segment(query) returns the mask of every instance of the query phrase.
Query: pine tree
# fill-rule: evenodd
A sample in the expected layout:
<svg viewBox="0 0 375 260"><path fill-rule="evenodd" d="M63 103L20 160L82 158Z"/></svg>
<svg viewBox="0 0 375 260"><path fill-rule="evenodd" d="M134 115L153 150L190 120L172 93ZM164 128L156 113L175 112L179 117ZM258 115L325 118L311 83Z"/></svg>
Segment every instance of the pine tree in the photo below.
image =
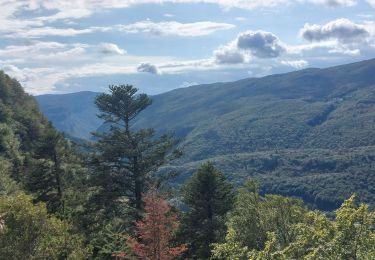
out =
<svg viewBox="0 0 375 260"><path fill-rule="evenodd" d="M34 154L34 158L29 158L27 165L27 174L24 179L26 189L35 194L35 202L46 202L49 212L64 214L65 209L64 194L64 190L67 185L65 182L67 171L65 166L71 162L70 158L72 152L69 148L67 143L62 134L58 133L50 124L46 128L44 133L36 143Z"/></svg>
<svg viewBox="0 0 375 260"><path fill-rule="evenodd" d="M110 127L109 131L102 133L96 133L97 142L94 147L95 152L93 156L92 164L94 169L93 179L94 185L100 186L100 191L93 199L95 204L103 207L107 211L106 215L116 216L120 206L117 202L123 198L127 198L129 202L129 206L133 209L135 218L139 218L142 211L142 193L147 191L147 181L155 170L166 161L169 153L176 142L172 137L168 135L156 136L153 129L146 129L136 130L132 129L132 124L137 115L152 103L151 99L145 94L137 94L138 89L130 85L109 86L110 94L103 93L97 97L96 104L100 112L99 117L105 120L106 124Z"/></svg>
<svg viewBox="0 0 375 260"><path fill-rule="evenodd" d="M136 222L137 236L136 238L130 236L126 236L127 244L133 254L128 254L124 252L118 252L113 254L114 256L121 257L128 257L129 259L133 259L132 255L139 259L150 260L171 260L182 254L187 248L185 244L173 247L169 246L174 232L178 228L177 216L171 212L171 207L165 200L157 195L156 190L151 190L143 199L145 211L143 220Z"/></svg>
<svg viewBox="0 0 375 260"><path fill-rule="evenodd" d="M232 185L226 180L224 175L216 169L210 161L203 164L193 176L187 182L183 189L183 201L189 209L185 214L179 233L181 238L189 243L188 258L208 259L211 255L210 244L218 242L225 236L226 229L225 222L226 213L231 209L233 203L234 197Z"/></svg>

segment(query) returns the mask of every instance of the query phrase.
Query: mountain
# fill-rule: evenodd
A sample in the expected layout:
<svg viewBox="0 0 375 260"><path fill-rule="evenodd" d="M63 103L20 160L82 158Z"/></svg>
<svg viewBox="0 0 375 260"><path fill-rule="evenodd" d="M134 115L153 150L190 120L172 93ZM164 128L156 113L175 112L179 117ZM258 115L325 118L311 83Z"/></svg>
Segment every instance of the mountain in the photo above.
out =
<svg viewBox="0 0 375 260"><path fill-rule="evenodd" d="M181 171L180 182L184 181L202 160L211 159L235 182L241 183L249 176L255 176L261 181L264 192L298 196L320 208L329 210L336 207L353 192L357 192L361 199L375 205L375 104L375 59L356 63L323 69L310 69L258 78L246 79L234 82L200 85L171 91L153 97L154 103L141 114L134 124L136 128L151 127L160 132L174 132L181 138L180 147L185 155L167 168ZM84 117L73 117L80 121L88 120L88 115ZM51 121L56 121L47 114ZM64 110L65 106L57 109Z"/></svg>
<svg viewBox="0 0 375 260"><path fill-rule="evenodd" d="M47 118L52 121L54 126L61 131L71 136L84 139L88 139L92 136L90 133L98 128L102 123L102 121L96 117L97 111L96 107L94 103L95 97L100 93L85 91L76 93L57 95L50 94L37 96L35 97L41 110Z"/></svg>

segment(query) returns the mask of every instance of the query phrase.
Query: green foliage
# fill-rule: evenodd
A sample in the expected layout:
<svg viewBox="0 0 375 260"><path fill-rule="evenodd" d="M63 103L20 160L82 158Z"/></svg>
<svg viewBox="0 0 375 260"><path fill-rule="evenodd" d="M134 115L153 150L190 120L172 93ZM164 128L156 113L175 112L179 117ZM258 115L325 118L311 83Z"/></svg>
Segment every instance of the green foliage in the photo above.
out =
<svg viewBox="0 0 375 260"><path fill-rule="evenodd" d="M232 228L228 227L227 233L225 237L225 243L217 243L212 245L212 254L211 258L214 259L221 259L246 260L248 259L249 251L248 247L246 246L241 245L241 242L237 237L236 231ZM257 239L255 235L253 234L254 238L251 238L251 240L255 240Z"/></svg>
<svg viewBox="0 0 375 260"><path fill-rule="evenodd" d="M76 175L78 167L76 157L70 146L63 136L56 131L53 127L41 114L36 103L33 98L25 93L17 81L13 80L0 71L0 105L1 109L0 116L0 155L8 161L7 168L8 175L20 184L18 185L34 195L36 203L39 201L46 202L49 212L53 212L63 216L69 211L69 203L67 198L75 184L81 177Z"/></svg>
<svg viewBox="0 0 375 260"><path fill-rule="evenodd" d="M137 94L137 89L129 85L109 86L110 93L97 95L96 103L100 112L99 117L105 120L110 126L110 130L105 133L94 133L97 142L93 145L89 164L90 176L89 181L92 191L89 199L85 206L85 210L83 218L83 224L91 237L98 255L106 253L108 248L113 248L112 252L121 250L114 250L116 243L96 238L102 234L119 229L123 232L129 233L134 226L134 221L139 220L143 212L142 193L146 192L150 183L156 182L155 172L158 168L173 156L172 150L176 143L172 136L167 135L157 136L152 129L134 130L132 124L137 115L151 103L151 99L146 94ZM105 231L104 227L111 227Z"/></svg>
<svg viewBox="0 0 375 260"><path fill-rule="evenodd" d="M240 188L233 209L229 214L229 218L227 223L228 227L228 231L225 244L216 244L214 247L214 258L225 259L223 256L230 254L233 248L235 255L232 257L246 256L252 250L260 250L267 246L267 234L270 232L275 235L282 246L288 245L292 241L295 236L295 232L291 228L292 224L303 222L306 210L304 208L301 201L295 199L282 197L277 195L267 195L263 197L259 195L259 189L257 183L250 179L243 188Z"/></svg>
<svg viewBox="0 0 375 260"><path fill-rule="evenodd" d="M93 232L91 236L87 237L90 239L90 244L93 245L96 251L94 253L97 259L112 259L113 252L121 252L128 251L128 248L126 244L123 240L123 234L129 231L128 227L132 225L132 223L126 223L126 226L123 220L119 219L113 219L105 223L101 223L101 225L105 225L97 229L97 232ZM125 220L127 220L127 216L124 216Z"/></svg>
<svg viewBox="0 0 375 260"><path fill-rule="evenodd" d="M94 147L95 151L92 162L93 166L101 169L93 180L98 183L104 193L111 194L112 197L100 202L106 204L105 208L116 211L116 204L113 205L119 198L124 197L129 198L129 206L133 208L137 211L141 211L142 205L141 195L147 188L147 181L152 173L161 165L166 162L167 155L175 144L175 140L166 135L160 137L156 137L152 129L144 129L137 131L131 129L133 121L138 114L149 105L152 103L146 94L136 94L138 90L130 85L121 85L119 86L110 86L110 94L102 94L97 97L96 102L98 108L101 113L99 117L104 119L107 123L111 124L111 128L108 133L95 133L98 140Z"/></svg>
<svg viewBox="0 0 375 260"><path fill-rule="evenodd" d="M248 189L244 188L239 193L235 206L229 217L227 234L224 243L213 244L213 252L212 259L252 259L257 260L314 259L373 259L375 252L375 233L373 227L375 223L375 213L367 211L369 206L362 204L358 207L355 203L355 195L346 200L336 212L336 220L330 220L324 214L317 211L309 211L298 201L280 196L268 195L263 197Z"/></svg>
<svg viewBox="0 0 375 260"><path fill-rule="evenodd" d="M2 258L7 259L83 259L87 256L89 251L83 244L82 237L71 233L72 229L71 225L47 214L45 205L41 204L33 205L32 200L29 196L21 194L12 197L4 196L0 197L0 254Z"/></svg>
<svg viewBox="0 0 375 260"><path fill-rule="evenodd" d="M30 158L28 162L30 169L29 173L24 179L24 184L27 190L33 193L36 198L36 202L42 201L47 203L48 211L65 215L66 191L73 181L75 177L73 173L75 169L76 160L73 156L73 152L69 145L62 135L55 130L52 126L48 126L40 139L36 142L35 147L34 158Z"/></svg>
<svg viewBox="0 0 375 260"><path fill-rule="evenodd" d="M336 233L332 243L333 251L342 259L373 259L375 256L375 233L373 228L375 223L375 212L368 212L368 206L363 204L359 206L355 206L355 196L353 196L344 202L340 209L336 210L336 226L335 224Z"/></svg>
<svg viewBox="0 0 375 260"><path fill-rule="evenodd" d="M23 157L20 150L20 142L19 140L12 129L13 128L9 125L4 123L0 123L0 152L6 157L11 160L15 163L20 163L23 161Z"/></svg>
<svg viewBox="0 0 375 260"><path fill-rule="evenodd" d="M187 182L183 189L183 201L189 209L184 215L182 223L179 231L180 235L188 244L188 256L192 258L207 259L210 255L210 244L220 241L224 235L226 229L225 225L226 213L231 209L234 197L232 185L226 181L225 176L215 168L213 164L209 162L202 165L194 175Z"/></svg>
<svg viewBox="0 0 375 260"><path fill-rule="evenodd" d="M18 184L11 178L10 173L11 164L6 160L0 156L0 196L4 196L13 195L20 191L20 188Z"/></svg>
<svg viewBox="0 0 375 260"><path fill-rule="evenodd" d="M262 213L260 208L261 204L261 198L258 193L259 193L259 188L256 182L252 181L248 181L245 185L245 187L239 189L238 194L235 201L233 210L229 213L229 222L228 226L232 233L229 237L229 239L236 237L238 237L237 241L246 241L246 243L240 245L240 247L255 248L260 248L264 245L265 235L265 228L263 224ZM258 234L255 237L254 234Z"/></svg>
<svg viewBox="0 0 375 260"><path fill-rule="evenodd" d="M81 242L77 242L78 237L70 236L70 230L78 229L77 225L72 226L53 217L47 216L45 204L32 207L32 202L45 202L49 213L54 213L58 218L77 223L77 213L82 211L82 206L87 196L86 188L84 184L85 174L82 163L71 148L69 142L53 128L51 124L42 116L34 99L25 93L19 83L0 71L0 199L3 203L0 218L7 216L6 225L13 229L3 233L1 252L10 257L5 259L25 259L42 258L50 258L57 259L69 253L75 259L83 259L81 253L76 254L69 248L75 244L84 248ZM14 257L10 256L11 247L20 247ZM66 249L58 247L64 246L65 239L71 239L72 245L68 245ZM49 232L44 239L40 232ZM25 256L21 257L22 248L25 248ZM31 197L24 197L23 192L29 193ZM27 218L34 222L30 224ZM10 236L7 240L5 236ZM18 225L22 228L17 229Z"/></svg>
<svg viewBox="0 0 375 260"><path fill-rule="evenodd" d="M253 153L233 154L211 158L218 169L225 173L229 180L238 186L243 184L250 175L258 180L263 194L277 194L285 196L293 196L301 198L309 205L325 211L332 211L338 208L351 194L356 193L359 201L374 206L375 196L375 176L372 171L375 166L375 147L362 147L360 148L329 150L325 149L308 149L290 150L262 151ZM181 172L178 182L183 183L199 166L202 161L187 163L182 166L168 166L167 170Z"/></svg>

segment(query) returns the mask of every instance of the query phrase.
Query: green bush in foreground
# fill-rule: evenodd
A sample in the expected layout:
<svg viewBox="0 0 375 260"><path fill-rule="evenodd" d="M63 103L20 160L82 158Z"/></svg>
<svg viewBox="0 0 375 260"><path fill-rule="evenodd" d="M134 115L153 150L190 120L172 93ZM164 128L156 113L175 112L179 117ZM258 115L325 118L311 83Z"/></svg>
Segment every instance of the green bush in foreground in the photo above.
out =
<svg viewBox="0 0 375 260"><path fill-rule="evenodd" d="M307 210L303 205L294 199L273 195L259 196L256 190L242 188L239 193L235 206L229 217L227 235L224 243L213 244L212 259L230 259L237 260L248 259L261 260L312 259L365 259L375 259L375 233L374 229L375 219L375 213L368 210L368 206L364 204L357 206L355 202L355 195L346 200L336 212L335 220L330 220L321 212Z"/></svg>
<svg viewBox="0 0 375 260"><path fill-rule="evenodd" d="M1 258L10 260L15 259L85 259L89 251L84 245L80 236L72 234L71 225L52 216L48 215L45 204L33 205L31 197L23 194L13 196L4 196L0 197L0 246Z"/></svg>

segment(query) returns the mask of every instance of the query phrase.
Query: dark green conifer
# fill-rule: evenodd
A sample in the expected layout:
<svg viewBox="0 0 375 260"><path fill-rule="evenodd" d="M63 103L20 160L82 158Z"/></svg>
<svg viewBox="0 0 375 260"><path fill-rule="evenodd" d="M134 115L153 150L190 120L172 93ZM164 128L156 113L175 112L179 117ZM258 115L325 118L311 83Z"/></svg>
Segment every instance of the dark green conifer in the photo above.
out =
<svg viewBox="0 0 375 260"><path fill-rule="evenodd" d="M232 185L228 182L223 174L215 168L211 162L206 162L198 170L187 182L183 189L183 201L189 209L184 218L179 234L189 245L188 257L195 259L208 259L211 254L210 244L218 242L223 238L226 231L225 221L227 212L232 208L234 197L233 189Z"/></svg>

